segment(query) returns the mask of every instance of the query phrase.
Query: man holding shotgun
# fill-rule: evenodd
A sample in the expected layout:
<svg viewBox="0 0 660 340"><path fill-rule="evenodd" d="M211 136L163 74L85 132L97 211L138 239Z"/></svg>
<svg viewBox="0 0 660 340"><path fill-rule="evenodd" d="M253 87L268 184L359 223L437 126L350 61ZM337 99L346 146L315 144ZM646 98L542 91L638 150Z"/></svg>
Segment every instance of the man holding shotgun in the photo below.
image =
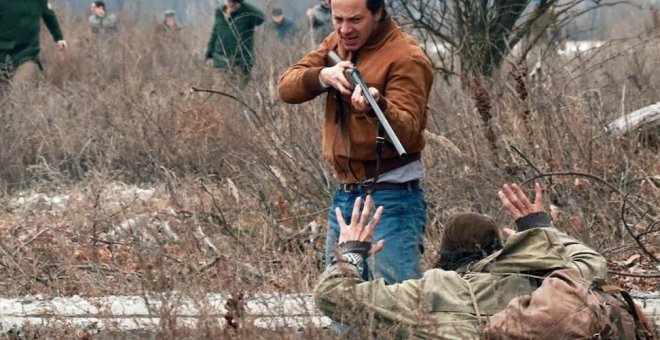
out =
<svg viewBox="0 0 660 340"><path fill-rule="evenodd" d="M287 70L279 80L279 98L288 103L303 103L325 93L326 99L325 122L323 128L323 156L334 168L339 187L335 193L329 216L329 225L326 243L326 264L330 263L339 235L339 227L335 212L339 208L345 220L350 221L354 201L370 193L375 204L386 208L374 237L374 242L384 241L388 246L376 256L367 260L363 277L383 278L388 285L421 276L420 263L426 219L426 201L420 185L424 172L420 156L425 143L423 132L427 124L428 98L433 80L431 63L413 39L402 31L387 13L383 0L332 0L330 3L335 31L325 38L317 48ZM373 100L367 100L360 86L353 86L346 74L353 74L358 71ZM395 142L389 132L396 136L406 155L395 147ZM333 61L328 55L335 51L340 59ZM388 124L392 131L384 132Z"/></svg>

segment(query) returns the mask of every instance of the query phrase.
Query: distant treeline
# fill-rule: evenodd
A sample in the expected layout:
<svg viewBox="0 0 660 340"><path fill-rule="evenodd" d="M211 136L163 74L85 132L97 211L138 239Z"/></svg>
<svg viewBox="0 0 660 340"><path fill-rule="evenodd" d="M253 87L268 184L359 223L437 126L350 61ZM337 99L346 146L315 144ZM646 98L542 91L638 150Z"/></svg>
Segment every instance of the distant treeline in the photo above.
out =
<svg viewBox="0 0 660 340"><path fill-rule="evenodd" d="M111 12L120 12L129 13L140 18L156 18L161 16L167 10L175 10L179 21L185 23L190 23L202 18L206 20L213 15L213 10L225 1L223 0L105 0L106 7ZM310 7L318 3L318 0L246 0L257 5L267 14L275 7L280 7L285 10L285 14L296 21L304 19L305 11ZM51 0L57 10L64 10L73 14L80 13L86 15L90 15L89 7L93 0Z"/></svg>

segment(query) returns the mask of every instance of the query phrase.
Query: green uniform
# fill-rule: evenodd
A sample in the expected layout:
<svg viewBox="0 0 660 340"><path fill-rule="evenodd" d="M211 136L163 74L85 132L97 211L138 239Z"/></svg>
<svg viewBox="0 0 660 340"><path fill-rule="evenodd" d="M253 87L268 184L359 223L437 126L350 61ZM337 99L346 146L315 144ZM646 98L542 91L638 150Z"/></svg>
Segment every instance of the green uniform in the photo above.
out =
<svg viewBox="0 0 660 340"><path fill-rule="evenodd" d="M48 0L0 0L0 65L9 61L14 69L27 60L34 60L38 62L40 50L39 33L40 35L40 21L43 20L55 41L63 40L63 37L58 20Z"/></svg>
<svg viewBox="0 0 660 340"><path fill-rule="evenodd" d="M216 9L214 26L207 46L206 55L207 59L213 58L215 68L224 68L238 66L246 73L249 73L251 67L254 63L253 51L254 41L254 31L256 26L261 25L264 21L264 15L259 9L250 4L243 2L239 8L230 15L226 15L228 8L224 5Z"/></svg>
<svg viewBox="0 0 660 340"><path fill-rule="evenodd" d="M481 260L452 271L437 269L427 271L421 279L405 281L401 284L387 285L381 280L363 282L355 265L342 262L331 266L323 273L315 289L316 302L319 309L335 321L351 324L360 319L365 321L372 313L379 330L394 331L399 337L427 339L481 339L483 327L488 317L504 309L512 298L533 292L542 283L538 276L558 268L572 268L577 270L588 280L606 278L606 260L595 251L553 228L536 228L514 234L506 242L502 249Z"/></svg>

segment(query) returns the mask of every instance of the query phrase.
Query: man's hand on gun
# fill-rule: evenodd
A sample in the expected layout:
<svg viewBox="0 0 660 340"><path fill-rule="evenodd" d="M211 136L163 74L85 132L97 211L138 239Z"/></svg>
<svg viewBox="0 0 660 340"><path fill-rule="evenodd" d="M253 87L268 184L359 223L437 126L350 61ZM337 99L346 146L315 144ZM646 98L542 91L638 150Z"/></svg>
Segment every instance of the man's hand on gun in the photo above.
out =
<svg viewBox="0 0 660 340"><path fill-rule="evenodd" d="M353 64L349 61L341 61L332 66L323 68L320 73L319 76L320 81L327 86L332 87L336 89L343 95L347 96L351 95L353 90L350 82L345 76L345 71L353 67Z"/></svg>
<svg viewBox="0 0 660 340"><path fill-rule="evenodd" d="M346 71L355 66L349 61L341 61L331 67L327 67L322 69L319 75L319 78L323 84L330 86L338 90L343 96L351 96L351 104L355 112L368 112L371 108L368 101L362 94L362 88L358 86L353 87L350 81L346 77ZM370 87L369 91L376 101L378 101L380 97L380 93L376 88Z"/></svg>
<svg viewBox="0 0 660 340"><path fill-rule="evenodd" d="M360 86L356 86L352 94L351 99L352 106L355 111L360 112L365 112L370 111L371 107L365 96L362 95L362 89ZM380 93L376 88L370 87L369 90L370 93L375 100L378 101L380 97Z"/></svg>

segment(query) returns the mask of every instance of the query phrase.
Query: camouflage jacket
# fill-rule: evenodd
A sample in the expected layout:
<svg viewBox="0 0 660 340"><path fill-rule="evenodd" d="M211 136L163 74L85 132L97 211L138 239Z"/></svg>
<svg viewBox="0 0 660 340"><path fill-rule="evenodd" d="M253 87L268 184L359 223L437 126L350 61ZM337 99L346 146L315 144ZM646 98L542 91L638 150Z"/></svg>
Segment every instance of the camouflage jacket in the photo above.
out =
<svg viewBox="0 0 660 340"><path fill-rule="evenodd" d="M49 1L45 0L24 0L20 1L8 0L0 0L0 65L8 61L15 67L28 60L37 60L40 52L40 43L39 39L40 31L40 22L42 19L55 41L63 40L63 35L56 15L52 9Z"/></svg>
<svg viewBox="0 0 660 340"><path fill-rule="evenodd" d="M483 327L488 317L503 309L512 298L530 293L540 286L542 275L558 268L575 268L588 280L604 279L606 275L606 261L601 255L568 235L559 232L553 227L529 229L515 234L508 239L502 249L481 260L453 271L434 269L427 271L421 279L405 281L401 284L385 285L383 280L363 282L355 266L341 262L327 268L314 290L317 307L326 315L338 322L359 325L372 316L378 333L391 332L400 338L441 339L481 339Z"/></svg>
<svg viewBox="0 0 660 340"><path fill-rule="evenodd" d="M109 32L118 32L118 20L115 14L107 13L104 17L100 17L95 15L91 15L88 20L89 20L89 24L91 28L92 33L97 34L101 34Z"/></svg>

